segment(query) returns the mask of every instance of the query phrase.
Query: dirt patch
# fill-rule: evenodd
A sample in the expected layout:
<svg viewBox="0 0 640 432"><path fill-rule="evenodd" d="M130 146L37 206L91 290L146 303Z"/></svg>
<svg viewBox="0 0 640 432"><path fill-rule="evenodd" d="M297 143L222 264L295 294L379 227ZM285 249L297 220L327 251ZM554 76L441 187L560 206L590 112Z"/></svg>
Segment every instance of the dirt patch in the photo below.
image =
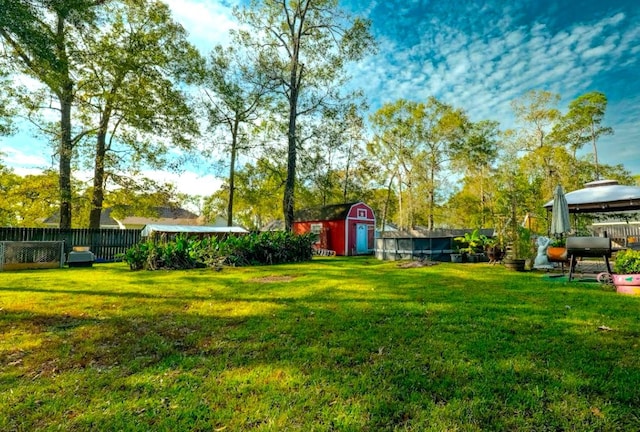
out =
<svg viewBox="0 0 640 432"><path fill-rule="evenodd" d="M433 266L438 264L438 262L430 261L411 261L407 262L404 262L397 265L400 268L409 268L426 267Z"/></svg>
<svg viewBox="0 0 640 432"><path fill-rule="evenodd" d="M297 276L265 276L267 277L257 278L251 279L251 282L264 283L274 283L289 282L297 278L295 277Z"/></svg>

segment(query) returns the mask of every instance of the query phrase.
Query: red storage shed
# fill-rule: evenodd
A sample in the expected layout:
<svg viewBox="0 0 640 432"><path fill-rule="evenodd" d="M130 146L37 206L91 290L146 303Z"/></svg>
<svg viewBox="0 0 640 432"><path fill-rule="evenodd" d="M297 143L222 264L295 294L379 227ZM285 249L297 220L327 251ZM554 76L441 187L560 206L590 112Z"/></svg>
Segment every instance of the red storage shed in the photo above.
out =
<svg viewBox="0 0 640 432"><path fill-rule="evenodd" d="M298 234L313 232L319 234L318 248L333 250L340 256L372 254L374 248L375 216L372 208L361 202L355 202L317 207L300 210L295 213L293 231Z"/></svg>

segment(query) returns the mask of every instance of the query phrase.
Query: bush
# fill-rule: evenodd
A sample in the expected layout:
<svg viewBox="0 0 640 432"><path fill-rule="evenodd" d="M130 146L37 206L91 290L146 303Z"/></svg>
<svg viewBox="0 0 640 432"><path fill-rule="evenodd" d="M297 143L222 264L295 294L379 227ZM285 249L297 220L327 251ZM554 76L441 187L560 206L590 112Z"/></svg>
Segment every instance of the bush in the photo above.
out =
<svg viewBox="0 0 640 432"><path fill-rule="evenodd" d="M265 232L263 233L253 233L242 236L230 236L224 239L218 239L213 237L200 240L182 235L177 236L175 240L160 244L151 242L141 243L129 249L123 256L123 260L129 264L132 270L139 270L145 268L150 270L167 269L187 269L201 267L218 268L224 264L235 266L260 265L268 265L295 262L309 261L312 257L314 238L312 234L297 235L289 232Z"/></svg>
<svg viewBox="0 0 640 432"><path fill-rule="evenodd" d="M140 243L135 245L127 250L124 254L120 254L117 258L121 258L125 262L129 264L131 270L139 270L143 269L147 261L149 253L149 247L153 247L153 244L148 242L146 243Z"/></svg>
<svg viewBox="0 0 640 432"><path fill-rule="evenodd" d="M618 251L614 265L614 269L616 273L621 274L640 274L640 250L627 249L627 250Z"/></svg>

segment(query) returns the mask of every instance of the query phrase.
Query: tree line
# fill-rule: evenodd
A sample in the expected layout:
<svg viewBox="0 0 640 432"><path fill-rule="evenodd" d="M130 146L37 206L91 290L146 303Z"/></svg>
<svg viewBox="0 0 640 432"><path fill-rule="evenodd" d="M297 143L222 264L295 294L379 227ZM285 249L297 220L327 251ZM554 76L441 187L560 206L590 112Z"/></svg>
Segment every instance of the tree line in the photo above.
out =
<svg viewBox="0 0 640 432"><path fill-rule="evenodd" d="M512 103L517 125L505 131L495 119L472 121L465 111L430 96L426 101L399 100L385 103L370 115L363 94L349 83L348 67L378 49L368 21L342 10L336 0L255 0L233 11L241 26L231 32L230 46L215 46L204 56L188 41L186 29L173 20L168 6L159 1L125 0L54 0L42 3L25 0L0 0L0 82L0 135L15 132L17 117L32 123L51 144L58 169L22 178L0 164L0 186L5 194L0 200L0 224L37 224L36 214L44 215L55 207L60 215L60 227L83 226L99 228L101 210L109 206L128 211L161 205L181 205L186 199L169 186L139 179L145 169L178 169L187 162L215 166L226 171L222 189L198 203L209 220L223 214L229 225L238 223L254 229L276 219L283 219L285 228L291 230L295 208L361 200L374 207L382 224L392 222L401 227L515 227L526 213L544 217L542 206L558 183L570 190L601 177L632 180L622 166L608 166L598 163L598 138L614 132L603 123L608 99L602 92L589 92L573 100L563 114L558 108L560 96L543 90L531 91ZM93 171L91 184L79 183L72 174L80 168ZM17 76L28 76L40 85L17 85ZM593 153L579 159L578 151L589 144ZM28 199L35 194L47 194L47 198Z"/></svg>

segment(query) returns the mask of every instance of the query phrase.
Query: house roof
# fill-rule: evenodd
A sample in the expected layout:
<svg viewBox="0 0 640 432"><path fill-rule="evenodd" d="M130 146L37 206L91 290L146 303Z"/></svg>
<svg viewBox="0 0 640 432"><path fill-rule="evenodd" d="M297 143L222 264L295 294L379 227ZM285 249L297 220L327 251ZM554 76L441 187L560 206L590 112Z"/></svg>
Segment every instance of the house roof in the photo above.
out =
<svg viewBox="0 0 640 432"><path fill-rule="evenodd" d="M314 207L298 210L294 215L294 221L298 222L305 221L337 220L342 220L346 219L349 212L352 207L361 202L354 202L350 203L346 203Z"/></svg>
<svg viewBox="0 0 640 432"><path fill-rule="evenodd" d="M261 229L260 227L260 231L284 231L285 229L285 224L283 220L274 220L264 225Z"/></svg>
<svg viewBox="0 0 640 432"><path fill-rule="evenodd" d="M121 226L119 225L129 226L133 225L138 226L143 226L150 223L158 223L176 225L180 224L185 225L195 225L199 223L198 216L192 212L181 208L167 207L154 207L152 211L158 215L146 216L135 215L127 216L121 219L117 219L112 216L113 208L104 208L101 213L100 224L102 227L109 226ZM44 224L58 224L60 220L59 211L57 213L44 220Z"/></svg>

